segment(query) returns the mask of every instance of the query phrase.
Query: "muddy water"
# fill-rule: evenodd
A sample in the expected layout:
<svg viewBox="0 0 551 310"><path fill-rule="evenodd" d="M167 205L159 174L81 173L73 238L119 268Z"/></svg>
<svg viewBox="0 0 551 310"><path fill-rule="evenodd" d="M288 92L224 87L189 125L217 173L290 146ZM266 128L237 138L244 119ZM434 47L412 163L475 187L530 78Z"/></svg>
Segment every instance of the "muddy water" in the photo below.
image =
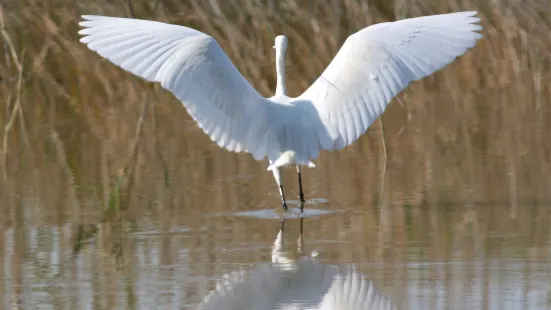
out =
<svg viewBox="0 0 551 310"><path fill-rule="evenodd" d="M64 159L54 155L48 160L35 159L36 169L25 168L24 158L10 160L23 168L10 174L2 193L3 216L0 240L0 304L2 309L196 309L221 277L236 271L251 270L271 261L282 214L277 189L264 165L242 154L232 154L214 147L196 131L189 134L190 142L198 145L180 154L169 143L161 147L166 156L161 159L169 170L155 168L161 158L141 151L132 185L126 185L118 197L111 181L116 175L101 176L103 159L94 157L76 167L73 181L68 182ZM550 197L541 189L550 186L545 171L528 169L524 166L500 164L497 156L478 154L453 162L448 155L423 150L410 156L395 153L387 156L373 145L381 141L379 133L375 128L355 146L340 153L326 153L317 162L319 168L306 170L304 176L306 202L302 222L302 238L299 243L300 227L297 210L297 184L294 170L286 171L285 180L292 209L288 214L281 240L283 246L282 255L292 261L312 254L318 264L352 266L376 287L383 296L402 309L549 309L551 305L551 260ZM127 205L114 205L114 200L125 198ZM102 150L88 144L89 151L100 154ZM539 180L540 187L528 186Z"/></svg>

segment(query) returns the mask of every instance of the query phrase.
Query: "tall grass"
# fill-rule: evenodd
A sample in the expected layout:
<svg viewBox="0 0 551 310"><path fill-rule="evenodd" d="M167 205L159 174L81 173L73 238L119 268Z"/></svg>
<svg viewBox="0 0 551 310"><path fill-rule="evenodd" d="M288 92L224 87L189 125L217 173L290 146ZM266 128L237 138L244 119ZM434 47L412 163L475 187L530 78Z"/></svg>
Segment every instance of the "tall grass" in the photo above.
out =
<svg viewBox="0 0 551 310"><path fill-rule="evenodd" d="M441 203L449 200L506 202L548 199L551 186L550 144L551 50L551 9L542 1L403 1L344 1L254 1L250 0L206 1L58 1L8 0L2 2L2 56L0 60L0 124L4 127L2 161L4 182L24 182L24 171L42 171L34 174L43 202L50 206L74 205L73 188L85 214L121 203L147 213L150 209L179 207L205 201L214 204L243 201L255 193L246 193L230 184L212 194L208 189L218 177L228 178L237 170L257 175L261 186L275 190L271 178L250 156L230 154L218 149L191 121L185 110L174 97L157 85L144 82L96 55L79 42L77 33L80 14L98 14L142 18L186 25L208 33L217 39L239 70L263 95L270 96L275 88L274 56L271 48L275 35L283 33L289 37L288 64L288 90L295 96L308 87L328 64L348 35L370 24L416 16L477 9L482 20L484 38L475 48L441 71L419 82L415 82L397 97L383 116L389 157L384 198L387 203ZM382 174L377 168L383 162L379 123L375 123L361 141L339 153L323 153L319 159L320 164L309 186L320 191L319 195L360 197L362 188L377 191ZM370 164L371 175L362 175L353 167ZM61 211L63 217L77 211L67 208ZM4 185L1 193L5 198L12 194ZM181 181L192 177L195 183Z"/></svg>

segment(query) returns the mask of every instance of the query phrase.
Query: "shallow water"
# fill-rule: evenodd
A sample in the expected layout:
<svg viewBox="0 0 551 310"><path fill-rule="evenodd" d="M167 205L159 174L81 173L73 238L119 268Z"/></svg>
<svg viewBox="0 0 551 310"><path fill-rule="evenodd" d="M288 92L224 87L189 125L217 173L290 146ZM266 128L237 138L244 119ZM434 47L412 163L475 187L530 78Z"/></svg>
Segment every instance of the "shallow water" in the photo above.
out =
<svg viewBox="0 0 551 310"><path fill-rule="evenodd" d="M0 220L0 309L196 309L214 289L218 280L235 271L253 270L271 262L274 243L281 226L282 211L277 187L264 162L254 161L249 155L228 153L211 144L200 131L183 131L180 141L160 140L155 153L150 146L155 144L150 130L144 130L143 145L137 153L131 180L120 182L118 155L109 155L109 147L82 134L77 142L65 139L67 157L59 156L60 148L52 152L21 152L22 156L7 158L12 167L1 190L2 216ZM540 152L530 151L516 162L511 154L521 154L513 145L506 148L504 153L478 152L475 143L461 151L451 152L431 147L433 140L419 138L426 133L389 136L387 159L380 148L380 134L376 127L354 145L339 152L322 154L316 162L318 168L305 170L303 177L307 202L301 216L298 202L296 172L290 168L283 177L290 206L282 238L285 258L292 261L311 255L321 264L353 267L399 309L551 309L551 203L549 169ZM303 226L302 243L298 242L301 218Z"/></svg>
<svg viewBox="0 0 551 310"><path fill-rule="evenodd" d="M281 213L277 199L267 198L275 207L256 210L247 205L234 207L197 205L183 206L181 212L153 213L122 222L90 223L83 228L91 235L83 239L80 250L75 253L73 224L67 221L56 222L60 215L41 211L40 199L20 196L14 200L21 209L4 230L0 245L2 308L45 309L194 309L211 290L219 277L236 270L249 269L271 261L272 246L279 230ZM326 264L342 264L354 266L396 305L404 309L549 309L551 305L551 238L549 205L521 203L512 211L509 205L476 203L466 204L405 205L332 202L320 200L306 204L303 220L303 247L300 253L296 251L299 228L298 212L292 208L288 214L283 241L291 260L314 252L317 260ZM231 209L223 213L211 210Z"/></svg>

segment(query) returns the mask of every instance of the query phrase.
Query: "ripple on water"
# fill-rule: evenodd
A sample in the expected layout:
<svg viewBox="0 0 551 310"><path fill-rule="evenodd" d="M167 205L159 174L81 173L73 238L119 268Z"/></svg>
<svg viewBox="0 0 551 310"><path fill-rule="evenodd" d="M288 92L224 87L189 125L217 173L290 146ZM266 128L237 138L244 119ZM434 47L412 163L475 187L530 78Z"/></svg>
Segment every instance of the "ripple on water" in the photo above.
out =
<svg viewBox="0 0 551 310"><path fill-rule="evenodd" d="M299 201L290 200L286 202L289 206L286 215L285 213L285 218L310 218L314 217L333 213L337 212L336 210L318 209L307 207L310 205L314 205L327 202L327 200L319 198L320 199L311 199L306 202L302 212L301 211L299 205L300 205ZM283 211L281 207L271 208L267 209L243 211L228 213L224 213L216 214L219 216L236 216L256 218L263 219L281 219L283 215Z"/></svg>
<svg viewBox="0 0 551 310"><path fill-rule="evenodd" d="M285 215L285 218L300 218L298 217L309 218L337 212L334 210L312 209L308 208L304 208L302 213L299 208L294 207L290 207ZM275 218L279 219L283 216L283 212L278 209L266 209L262 210L258 210L237 212L234 215L238 216L260 218L263 219Z"/></svg>

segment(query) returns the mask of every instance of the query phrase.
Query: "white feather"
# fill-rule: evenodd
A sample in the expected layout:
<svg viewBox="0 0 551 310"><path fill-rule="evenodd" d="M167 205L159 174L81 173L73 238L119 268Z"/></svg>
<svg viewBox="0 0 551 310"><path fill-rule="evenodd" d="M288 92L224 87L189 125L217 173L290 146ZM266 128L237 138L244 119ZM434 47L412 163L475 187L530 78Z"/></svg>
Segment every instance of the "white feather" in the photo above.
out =
<svg viewBox="0 0 551 310"><path fill-rule="evenodd" d="M483 28L474 24L479 21L474 12L462 12L406 19L394 22L376 24L361 30L349 37L320 78L298 98L290 98L283 95L263 98L238 71L217 43L212 37L191 28L146 20L85 15L80 25L86 27L78 33L86 35L80 40L90 48L122 68L150 81L158 82L180 99L201 128L219 145L232 151L249 150L258 161L266 156L274 163L285 151L294 150L297 159L307 164L318 156L320 150L341 149L358 139L383 112L394 96L412 81L420 79L443 67L472 47L481 36L477 31Z"/></svg>
<svg viewBox="0 0 551 310"><path fill-rule="evenodd" d="M259 95L238 71L212 37L190 28L158 22L133 19L86 15L80 25L86 27L78 33L85 35L80 42L87 43L88 47L122 68L149 81L158 82L182 101L189 113L203 130L218 144L232 151L239 151L243 149L255 149L264 142L260 136L252 135L246 138L251 129L262 131L267 124L266 118L269 106L275 104ZM258 159L264 158L265 154L258 154Z"/></svg>
<svg viewBox="0 0 551 310"><path fill-rule="evenodd" d="M331 150L343 148L358 139L383 112L394 96L408 85L411 81L418 80L440 69L475 45L476 41L482 37L480 33L474 32L483 29L476 24L480 18L474 17L477 12L460 12L407 19L394 22L376 24L359 31L348 38L330 64L318 79L297 99L313 103L325 127L336 133L332 145L320 148Z"/></svg>

